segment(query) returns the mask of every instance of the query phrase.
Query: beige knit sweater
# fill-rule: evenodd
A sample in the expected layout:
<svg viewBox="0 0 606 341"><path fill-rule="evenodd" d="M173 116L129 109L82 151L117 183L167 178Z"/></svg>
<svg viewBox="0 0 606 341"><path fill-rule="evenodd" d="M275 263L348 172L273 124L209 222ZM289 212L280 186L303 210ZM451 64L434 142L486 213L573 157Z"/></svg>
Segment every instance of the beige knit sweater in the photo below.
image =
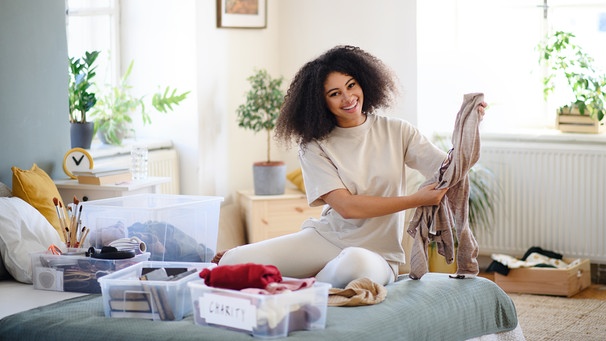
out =
<svg viewBox="0 0 606 341"><path fill-rule="evenodd" d="M438 247L438 251L446 260L448 264L453 263L455 245L452 230L456 230L457 250L457 270L456 277L461 278L475 277L480 270L477 261L478 245L469 227L468 216L469 183L468 172L479 158L480 149L479 125L481 117L477 109L484 97L481 93L464 94L464 100L456 119L452 140L453 147L440 168L431 179L427 180L422 186L437 182L437 188L449 188L444 198L438 206L426 206L417 208L409 225L408 232L414 239L411 254L411 268L409 277L413 279L420 279L428 270L427 248L430 241L435 241Z"/></svg>

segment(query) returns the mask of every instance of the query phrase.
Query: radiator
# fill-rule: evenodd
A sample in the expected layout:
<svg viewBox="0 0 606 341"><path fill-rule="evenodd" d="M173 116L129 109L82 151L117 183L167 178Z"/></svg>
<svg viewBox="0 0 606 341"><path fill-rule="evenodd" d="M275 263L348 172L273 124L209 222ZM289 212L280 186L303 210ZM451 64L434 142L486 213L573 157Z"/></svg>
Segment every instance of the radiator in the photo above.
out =
<svg viewBox="0 0 606 341"><path fill-rule="evenodd" d="M180 194L179 162L177 150L173 149L157 149L153 150L150 150L148 156L148 176L170 177L171 181L160 186L160 193L167 194ZM131 163L130 154L122 154L104 157L94 158L95 167L116 166L130 167Z"/></svg>
<svg viewBox="0 0 606 341"><path fill-rule="evenodd" d="M153 150L149 152L148 167L148 174L151 176L171 177L171 181L161 185L161 193L168 194L179 194L180 190L179 163L177 150L173 149L162 149L158 150Z"/></svg>
<svg viewBox="0 0 606 341"><path fill-rule="evenodd" d="M483 141L480 162L495 173L501 186L501 194L496 207L496 219L489 231L480 231L476 232L481 254L503 253L519 257L532 246L536 246L560 253L569 258L589 258L594 263L606 263L606 147L604 141L594 143L573 141L564 142L508 141Z"/></svg>

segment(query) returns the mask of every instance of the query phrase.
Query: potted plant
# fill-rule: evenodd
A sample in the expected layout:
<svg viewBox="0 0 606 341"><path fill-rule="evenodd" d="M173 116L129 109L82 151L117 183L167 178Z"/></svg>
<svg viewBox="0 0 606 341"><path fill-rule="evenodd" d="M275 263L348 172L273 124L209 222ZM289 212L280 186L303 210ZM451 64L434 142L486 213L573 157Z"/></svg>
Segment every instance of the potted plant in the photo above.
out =
<svg viewBox="0 0 606 341"><path fill-rule="evenodd" d="M69 75L70 75L68 88L69 96L69 116L70 126L71 148L77 147L89 149L92 141L94 126L93 122L87 120L87 113L96 103L96 96L91 87L94 83L92 80L96 74L94 64L100 52L100 51L87 52L82 58L69 57Z"/></svg>
<svg viewBox="0 0 606 341"><path fill-rule="evenodd" d="M562 93L564 100L557 109L557 126L561 131L570 132L591 132L596 133L603 131L606 99L606 74L593 65L594 59L585 52L583 48L574 42L575 35L569 32L557 31L537 46L539 53L539 64L547 67L549 73L543 78L545 100L557 90ZM567 87L561 87L565 83Z"/></svg>
<svg viewBox="0 0 606 341"><path fill-rule="evenodd" d="M121 145L123 140L132 130L130 126L132 119L131 115L136 111L140 111L144 125L151 124L151 117L147 111L144 100L145 96L137 97L131 94L132 86L129 85L128 81L135 61L131 61L126 71L120 80L119 84L115 86L108 86L105 91L100 92L99 98L90 115L95 123L95 130L99 138L104 144ZM151 105L159 112L166 113L173 110L173 106L179 105L187 96L190 91L178 94L176 89L166 87L164 91L159 91L153 94L151 101Z"/></svg>
<svg viewBox="0 0 606 341"><path fill-rule="evenodd" d="M275 161L271 159L271 133L275 127L276 121L281 107L283 103L285 94L281 87L284 77L272 78L266 70L262 69L257 71L247 79L252 87L247 93L245 103L241 104L236 110L239 126L257 132L263 131L266 133L267 149L266 161L254 162L253 169L254 191L256 195L276 195L283 194L285 190L286 174L286 166L284 162L280 161Z"/></svg>

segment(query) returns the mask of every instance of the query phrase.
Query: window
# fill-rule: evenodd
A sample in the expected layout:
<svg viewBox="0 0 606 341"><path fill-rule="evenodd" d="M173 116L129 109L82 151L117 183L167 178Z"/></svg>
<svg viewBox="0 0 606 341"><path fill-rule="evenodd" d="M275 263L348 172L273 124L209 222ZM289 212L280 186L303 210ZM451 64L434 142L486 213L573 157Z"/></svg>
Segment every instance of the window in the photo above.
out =
<svg viewBox="0 0 606 341"><path fill-rule="evenodd" d="M97 50L101 51L96 63L97 67L96 82L98 86L105 84L116 84L119 77L120 64L119 66L119 0L66 0L66 23L68 47L68 56L78 58L82 57L86 51L92 51Z"/></svg>
<svg viewBox="0 0 606 341"><path fill-rule="evenodd" d="M557 30L567 30L577 35L578 41L596 60L596 65L606 65L606 0L426 0L417 2L418 124L423 131L451 131L454 124L454 115L460 105L463 93L483 91L490 106L482 126L488 130L509 131L524 128L553 128L555 124L555 103L543 101L542 79L544 70L539 66L536 46L548 33ZM120 75L120 0L67 0L67 24L69 56L81 56L85 51L102 50L98 60L97 85L116 83Z"/></svg>
<svg viewBox="0 0 606 341"><path fill-rule="evenodd" d="M539 66L536 46L548 33L558 30L570 31L578 37L577 43L585 48L596 60L596 65L606 66L606 0L460 0L452 1L418 2L419 44L419 125L425 130L451 131L454 123L454 116L462 99L462 93L483 91L490 108L483 124L484 128L500 132L516 130L523 128L554 128L556 103L551 99L546 103L543 99L542 79L545 71ZM436 5L448 14L437 14ZM436 123L435 115L445 118ZM424 115L426 110L432 110L430 114ZM424 107L429 102L430 108Z"/></svg>

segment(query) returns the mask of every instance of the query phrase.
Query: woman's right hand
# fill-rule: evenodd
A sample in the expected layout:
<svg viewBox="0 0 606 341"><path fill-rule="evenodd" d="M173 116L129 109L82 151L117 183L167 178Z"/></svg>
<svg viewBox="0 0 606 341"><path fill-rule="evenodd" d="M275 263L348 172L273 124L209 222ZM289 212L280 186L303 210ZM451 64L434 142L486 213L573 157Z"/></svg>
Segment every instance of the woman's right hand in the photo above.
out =
<svg viewBox="0 0 606 341"><path fill-rule="evenodd" d="M435 206L439 204L449 188L439 189L434 188L439 184L437 183L433 183L422 187L415 193L413 195L415 199L419 204L418 206Z"/></svg>

